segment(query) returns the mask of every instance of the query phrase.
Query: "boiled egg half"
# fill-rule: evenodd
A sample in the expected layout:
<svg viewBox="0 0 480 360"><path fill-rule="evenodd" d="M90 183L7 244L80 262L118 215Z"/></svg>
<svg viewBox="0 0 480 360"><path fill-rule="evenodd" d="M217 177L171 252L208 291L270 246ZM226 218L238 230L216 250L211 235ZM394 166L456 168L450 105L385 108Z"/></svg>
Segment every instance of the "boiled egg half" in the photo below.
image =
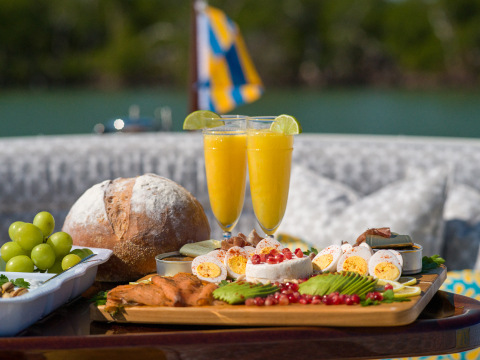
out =
<svg viewBox="0 0 480 360"><path fill-rule="evenodd" d="M282 249L284 248L280 242L272 238L265 238L258 243L256 247L256 253L259 254L269 254L271 250L275 249L281 252Z"/></svg>
<svg viewBox="0 0 480 360"><path fill-rule="evenodd" d="M379 250L372 256L369 262L369 271L372 276L379 279L396 281L400 278L402 270L400 263L395 254L388 250Z"/></svg>
<svg viewBox="0 0 480 360"><path fill-rule="evenodd" d="M368 267L369 261L372 256L369 250L364 247L358 246L348 250L343 253L338 262L337 267L337 271L347 271L356 272L362 275L368 275Z"/></svg>
<svg viewBox="0 0 480 360"><path fill-rule="evenodd" d="M214 257L218 259L222 264L224 263L224 259L227 252L228 251L220 249L218 250L214 250L210 252L207 254L206 255Z"/></svg>
<svg viewBox="0 0 480 360"><path fill-rule="evenodd" d="M192 273L197 276L201 280L216 283L226 279L227 277L227 271L225 265L221 261L214 257L207 254L196 257L192 260Z"/></svg>
<svg viewBox="0 0 480 360"><path fill-rule="evenodd" d="M339 260L343 253L341 247L337 245L331 245L319 252L312 261L313 269L315 270L319 270L332 272L336 271L337 267L338 260Z"/></svg>
<svg viewBox="0 0 480 360"><path fill-rule="evenodd" d="M245 274L247 262L249 257L248 252L241 247L237 246L232 246L226 253L224 260L224 264L227 270L228 276L235 279Z"/></svg>

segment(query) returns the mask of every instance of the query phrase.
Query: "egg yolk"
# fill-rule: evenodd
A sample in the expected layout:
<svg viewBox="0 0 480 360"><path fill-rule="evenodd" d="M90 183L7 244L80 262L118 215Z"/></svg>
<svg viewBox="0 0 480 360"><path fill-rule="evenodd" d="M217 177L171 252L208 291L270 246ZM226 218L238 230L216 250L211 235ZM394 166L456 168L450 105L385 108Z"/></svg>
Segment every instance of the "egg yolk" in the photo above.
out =
<svg viewBox="0 0 480 360"><path fill-rule="evenodd" d="M196 270L199 275L205 278L213 278L217 277L221 275L221 270L219 266L213 263L209 262L205 262L198 265Z"/></svg>
<svg viewBox="0 0 480 360"><path fill-rule="evenodd" d="M272 249L273 251L274 247L266 247L262 249L261 252L263 254L269 254Z"/></svg>
<svg viewBox="0 0 480 360"><path fill-rule="evenodd" d="M395 280L399 277L400 273L398 268L394 265L391 263L387 262L383 262L378 264L377 264L374 269L374 274L377 278L387 280Z"/></svg>
<svg viewBox="0 0 480 360"><path fill-rule="evenodd" d="M333 255L331 254L325 254L320 256L313 261L313 265L315 270L322 270L329 266L333 260Z"/></svg>
<svg viewBox="0 0 480 360"><path fill-rule="evenodd" d="M344 261L343 266L343 270L346 271L350 271L359 273L361 275L366 275L368 270L367 263L362 257L356 256L350 256Z"/></svg>
<svg viewBox="0 0 480 360"><path fill-rule="evenodd" d="M245 274L247 260L244 256L240 256L236 255L238 256L232 256L228 261L229 268L235 273L238 274Z"/></svg>

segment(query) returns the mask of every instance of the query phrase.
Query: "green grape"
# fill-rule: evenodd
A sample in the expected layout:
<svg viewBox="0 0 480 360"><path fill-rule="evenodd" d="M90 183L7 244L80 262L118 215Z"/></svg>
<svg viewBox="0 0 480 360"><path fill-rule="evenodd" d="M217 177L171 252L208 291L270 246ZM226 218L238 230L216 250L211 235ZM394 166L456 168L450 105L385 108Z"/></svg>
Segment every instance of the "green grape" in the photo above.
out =
<svg viewBox="0 0 480 360"><path fill-rule="evenodd" d="M62 266L62 262L63 258L59 257L61 258L57 258L54 263L50 268L48 268L47 272L49 273L53 273L57 274L62 272L63 270Z"/></svg>
<svg viewBox="0 0 480 360"><path fill-rule="evenodd" d="M2 258L5 262L7 262L12 258L19 255L24 255L29 256L29 251L27 251L21 248L17 243L12 241L13 242L8 242L3 245L0 249L0 254Z"/></svg>
<svg viewBox="0 0 480 360"><path fill-rule="evenodd" d="M27 256L23 255L19 255L12 258L7 262L6 267L6 271L9 272L33 272L34 268L34 264L31 259Z"/></svg>
<svg viewBox="0 0 480 360"><path fill-rule="evenodd" d="M61 264L63 270L66 270L71 267L75 265L81 261L81 258L77 255L73 254L69 254L64 257Z"/></svg>
<svg viewBox="0 0 480 360"><path fill-rule="evenodd" d="M55 258L55 253L53 249L50 245L46 244L40 244L33 248L31 252L31 259L37 268L41 270L45 270L53 266L55 262L56 256Z"/></svg>
<svg viewBox="0 0 480 360"><path fill-rule="evenodd" d="M78 256L82 259L86 257L87 256L89 255L82 249L75 249L71 251L70 254L74 254Z"/></svg>
<svg viewBox="0 0 480 360"><path fill-rule="evenodd" d="M47 244L51 246L54 250L56 257L63 257L70 253L73 243L73 241L70 235L64 232L57 232L50 236L51 237L47 240Z"/></svg>
<svg viewBox="0 0 480 360"><path fill-rule="evenodd" d="M95 254L94 253L91 249L87 248L83 248L82 250L86 253L87 253L87 257L89 255Z"/></svg>
<svg viewBox="0 0 480 360"><path fill-rule="evenodd" d="M25 223L21 221L17 221L17 222L12 223L9 228L8 233L9 231L9 236L12 241L16 241L15 239L15 235L19 227Z"/></svg>
<svg viewBox="0 0 480 360"><path fill-rule="evenodd" d="M32 224L28 223L23 223L18 229L15 235L16 239L15 241L25 250L31 250L37 245L43 243L44 236L42 232L39 228Z"/></svg>
<svg viewBox="0 0 480 360"><path fill-rule="evenodd" d="M53 216L49 213L45 211L38 213L35 217L33 221L33 225L37 226L42 232L43 233L45 237L47 237L51 235L55 227L55 221Z"/></svg>

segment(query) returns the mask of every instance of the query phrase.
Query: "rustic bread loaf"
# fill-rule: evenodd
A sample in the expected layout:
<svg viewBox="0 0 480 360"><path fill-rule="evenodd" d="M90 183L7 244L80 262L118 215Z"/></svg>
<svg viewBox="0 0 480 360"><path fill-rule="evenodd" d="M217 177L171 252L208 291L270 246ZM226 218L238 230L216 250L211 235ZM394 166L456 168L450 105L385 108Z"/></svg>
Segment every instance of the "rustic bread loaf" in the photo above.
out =
<svg viewBox="0 0 480 360"><path fill-rule="evenodd" d="M72 236L74 245L85 247L99 247L113 250L113 254L108 262L99 266L96 280L113 282L136 280L148 274L156 272L155 256L162 253L177 251L186 243L201 241L210 238L210 227L202 206L185 188L168 179L152 174L147 174L136 178L120 178L112 181L108 180L94 186L86 191L72 207L64 223L63 230Z"/></svg>

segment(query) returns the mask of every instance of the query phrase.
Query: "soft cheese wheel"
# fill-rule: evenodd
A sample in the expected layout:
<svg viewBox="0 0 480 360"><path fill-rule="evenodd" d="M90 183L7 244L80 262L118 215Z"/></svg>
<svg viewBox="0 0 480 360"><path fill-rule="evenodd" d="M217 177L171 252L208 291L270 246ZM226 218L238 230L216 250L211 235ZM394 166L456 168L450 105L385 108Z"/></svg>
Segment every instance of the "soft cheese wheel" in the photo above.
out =
<svg viewBox="0 0 480 360"><path fill-rule="evenodd" d="M388 250L379 250L373 255L369 261L369 271L372 276L379 279L396 281L401 277L402 268L399 261L394 253Z"/></svg>
<svg viewBox="0 0 480 360"><path fill-rule="evenodd" d="M208 220L200 203L185 188L170 180L151 173L134 178L120 178L112 181L107 180L87 190L72 207L66 219L62 230L72 235L74 245L85 247L94 247L111 249L114 253L108 262L99 266L97 276L97 281L134 281L148 274L156 272L155 255L176 251L185 244L210 239L210 228Z"/></svg>
<svg viewBox="0 0 480 360"><path fill-rule="evenodd" d="M250 282L258 281L264 284L271 282L283 282L285 280L309 278L313 272L312 261L308 256L300 258L294 257L290 260L286 260L280 263L274 264L263 263L259 264L254 264L249 260L246 267L246 280Z"/></svg>
<svg viewBox="0 0 480 360"><path fill-rule="evenodd" d="M369 250L364 247L358 246L348 250L344 252L344 253L340 258L337 265L337 271L350 271L359 273L361 275L368 275L368 267L369 261L372 256Z"/></svg>

